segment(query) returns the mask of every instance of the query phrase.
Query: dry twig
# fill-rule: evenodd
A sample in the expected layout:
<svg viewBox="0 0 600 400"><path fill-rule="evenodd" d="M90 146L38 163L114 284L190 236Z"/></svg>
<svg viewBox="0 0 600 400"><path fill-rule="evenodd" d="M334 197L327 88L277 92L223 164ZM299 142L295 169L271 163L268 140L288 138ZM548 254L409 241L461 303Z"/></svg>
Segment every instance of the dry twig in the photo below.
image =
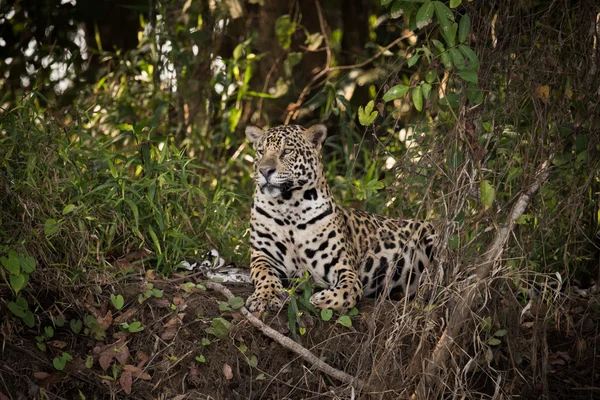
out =
<svg viewBox="0 0 600 400"><path fill-rule="evenodd" d="M486 283L486 278L490 276L494 265L503 253L504 246L507 241L517 219L523 214L531 199L544 181L548 178L552 156L539 166L533 182L519 197L511 209L508 219L502 227L498 230L492 243L482 257L482 262L475 272L476 281L461 291L454 311L450 317L448 323L432 353L426 366L423 377L420 381L416 392L411 398L429 398L439 372L444 370L447 361L452 351L452 346L461 333L465 331L465 324L468 316L480 295L482 289Z"/></svg>
<svg viewBox="0 0 600 400"><path fill-rule="evenodd" d="M245 307L241 307L238 311L255 327L262 332L268 337L274 340L284 347L292 351L313 365L322 372L334 378L351 385L360 390L366 387L366 383L358 378L352 376L331 366L323 361L307 349L291 339L281 334L272 328L265 324L258 318L249 312ZM214 282L206 282L205 286L222 294L228 299L235 297L231 291L221 284Z"/></svg>

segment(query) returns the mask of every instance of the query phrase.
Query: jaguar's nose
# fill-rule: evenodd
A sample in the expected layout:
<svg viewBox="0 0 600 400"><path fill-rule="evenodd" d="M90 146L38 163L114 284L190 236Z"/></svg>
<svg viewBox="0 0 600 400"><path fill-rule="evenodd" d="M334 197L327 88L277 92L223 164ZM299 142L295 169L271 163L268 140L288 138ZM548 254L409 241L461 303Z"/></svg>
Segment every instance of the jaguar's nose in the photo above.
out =
<svg viewBox="0 0 600 400"><path fill-rule="evenodd" d="M275 172L275 168L271 167L267 167L263 168L260 168L259 170L262 175L267 179Z"/></svg>

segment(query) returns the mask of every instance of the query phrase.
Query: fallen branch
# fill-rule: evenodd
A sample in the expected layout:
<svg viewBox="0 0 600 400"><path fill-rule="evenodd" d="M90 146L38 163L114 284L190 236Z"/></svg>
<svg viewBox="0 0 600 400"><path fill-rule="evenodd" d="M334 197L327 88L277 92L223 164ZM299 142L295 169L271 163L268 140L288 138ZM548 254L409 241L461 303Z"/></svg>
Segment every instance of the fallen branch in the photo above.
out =
<svg viewBox="0 0 600 400"><path fill-rule="evenodd" d="M365 382L333 367L323 361L307 349L291 339L281 334L272 328L265 324L259 319L249 312L245 307L241 307L238 311L255 327L264 333L268 337L274 340L284 347L292 351L311 364L320 371L342 382L352 385L358 389L362 389L366 387ZM231 291L221 284L214 282L206 282L205 286L222 294L228 299L235 297Z"/></svg>
<svg viewBox="0 0 600 400"><path fill-rule="evenodd" d="M460 334L465 332L465 323L476 301L480 297L481 291L487 283L486 278L491 275L494 264L498 261L502 254L506 243L517 219L523 214L531 199L544 181L548 178L552 156L539 166L533 182L519 197L511 209L508 219L498 231L488 249L483 255L482 262L475 271L476 279L474 283L470 285L461 292L456 305L447 325L427 362L423 376L418 385L415 393L410 398L429 398L434 391L435 379L440 371L444 370L447 361L452 351L452 345L456 343L456 339Z"/></svg>

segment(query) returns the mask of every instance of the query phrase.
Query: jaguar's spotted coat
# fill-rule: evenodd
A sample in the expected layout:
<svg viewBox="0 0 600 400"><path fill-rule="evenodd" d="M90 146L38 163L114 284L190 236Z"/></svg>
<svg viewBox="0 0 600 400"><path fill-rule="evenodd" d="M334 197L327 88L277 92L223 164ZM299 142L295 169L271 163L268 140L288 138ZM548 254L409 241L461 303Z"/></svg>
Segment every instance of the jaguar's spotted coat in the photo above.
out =
<svg viewBox="0 0 600 400"><path fill-rule="evenodd" d="M281 307L283 294L282 278L301 276L307 270L316 281L328 287L310 297L315 307L339 310L353 307L364 295L376 294L387 290L392 294L399 291L406 293L414 290L423 272L431 262L434 250L434 231L431 223L415 220L396 220L340 206L334 200L324 175L320 155L321 146L326 136L326 128L320 124L307 129L296 125L285 125L264 131L256 127L247 127L246 134L256 151L254 170L256 186L251 213L251 279L256 291L245 302L252 312Z"/></svg>

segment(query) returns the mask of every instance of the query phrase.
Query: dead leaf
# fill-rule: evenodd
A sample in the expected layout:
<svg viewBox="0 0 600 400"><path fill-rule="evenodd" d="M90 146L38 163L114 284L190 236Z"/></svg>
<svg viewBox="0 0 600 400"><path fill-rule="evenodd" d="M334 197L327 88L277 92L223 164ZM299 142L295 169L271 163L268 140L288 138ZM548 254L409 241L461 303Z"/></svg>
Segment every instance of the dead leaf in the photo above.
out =
<svg viewBox="0 0 600 400"><path fill-rule="evenodd" d="M150 269L146 271L145 276L146 280L155 280L155 271L151 269Z"/></svg>
<svg viewBox="0 0 600 400"><path fill-rule="evenodd" d="M0 400L9 400L9 398L1 392L0 393Z"/></svg>
<svg viewBox="0 0 600 400"><path fill-rule="evenodd" d="M550 98L550 88L547 84L543 86L538 86L536 89L536 93L537 95L544 104L548 104L547 103Z"/></svg>
<svg viewBox="0 0 600 400"><path fill-rule="evenodd" d="M140 368L142 368L146 363L149 359L149 357L146 353L142 351L138 351L136 354L136 355L135 359L138 364L136 365Z"/></svg>
<svg viewBox="0 0 600 400"><path fill-rule="evenodd" d="M161 339L166 340L164 341L172 340L176 336L178 329L178 327L171 327L167 329L160 334Z"/></svg>
<svg viewBox="0 0 600 400"><path fill-rule="evenodd" d="M182 298L178 297L174 297L173 300L173 304L177 306L184 304L184 300Z"/></svg>
<svg viewBox="0 0 600 400"><path fill-rule="evenodd" d="M112 323L113 322L112 311L109 310L104 317L97 317L97 320L101 328L104 330L108 329Z"/></svg>
<svg viewBox="0 0 600 400"><path fill-rule="evenodd" d="M229 364L225 363L223 367L223 373L225 377L228 381L232 379L233 378L233 374L231 366Z"/></svg>
<svg viewBox="0 0 600 400"><path fill-rule="evenodd" d="M127 346L123 345L122 347L118 348L115 352L115 358L123 365L125 365L129 357L129 351Z"/></svg>
<svg viewBox="0 0 600 400"><path fill-rule="evenodd" d="M114 318L114 322L115 324L119 324L123 322L126 322L132 317L139 311L139 307L135 307L127 310L127 311L120 315Z"/></svg>
<svg viewBox="0 0 600 400"><path fill-rule="evenodd" d="M151 376L147 373L143 372L141 368L133 365L124 365L124 370L129 372L133 375L132 376L138 379L149 380L151 380Z"/></svg>
<svg viewBox="0 0 600 400"><path fill-rule="evenodd" d="M34 374L33 375L36 380L42 380L48 378L51 374L45 372L37 371L39 372L34 372Z"/></svg>
<svg viewBox="0 0 600 400"><path fill-rule="evenodd" d="M179 315L171 318L168 322L163 325L164 328L167 328L181 325L181 319L179 316Z"/></svg>
<svg viewBox="0 0 600 400"><path fill-rule="evenodd" d="M113 359L113 356L112 356L107 353L102 353L99 358L99 363L102 369L105 371L108 369Z"/></svg>
<svg viewBox="0 0 600 400"><path fill-rule="evenodd" d="M57 340L52 340L54 341L49 341L47 342L50 346L61 349L67 346L66 342Z"/></svg>
<svg viewBox="0 0 600 400"><path fill-rule="evenodd" d="M201 378L200 378L198 370L196 365L195 364L191 364L187 378L191 384L195 386L196 387L198 387L203 383Z"/></svg>
<svg viewBox="0 0 600 400"><path fill-rule="evenodd" d="M120 385L123 389L126 394L131 394L132 379L133 381L131 372L127 371L123 371L121 374L119 381Z"/></svg>

